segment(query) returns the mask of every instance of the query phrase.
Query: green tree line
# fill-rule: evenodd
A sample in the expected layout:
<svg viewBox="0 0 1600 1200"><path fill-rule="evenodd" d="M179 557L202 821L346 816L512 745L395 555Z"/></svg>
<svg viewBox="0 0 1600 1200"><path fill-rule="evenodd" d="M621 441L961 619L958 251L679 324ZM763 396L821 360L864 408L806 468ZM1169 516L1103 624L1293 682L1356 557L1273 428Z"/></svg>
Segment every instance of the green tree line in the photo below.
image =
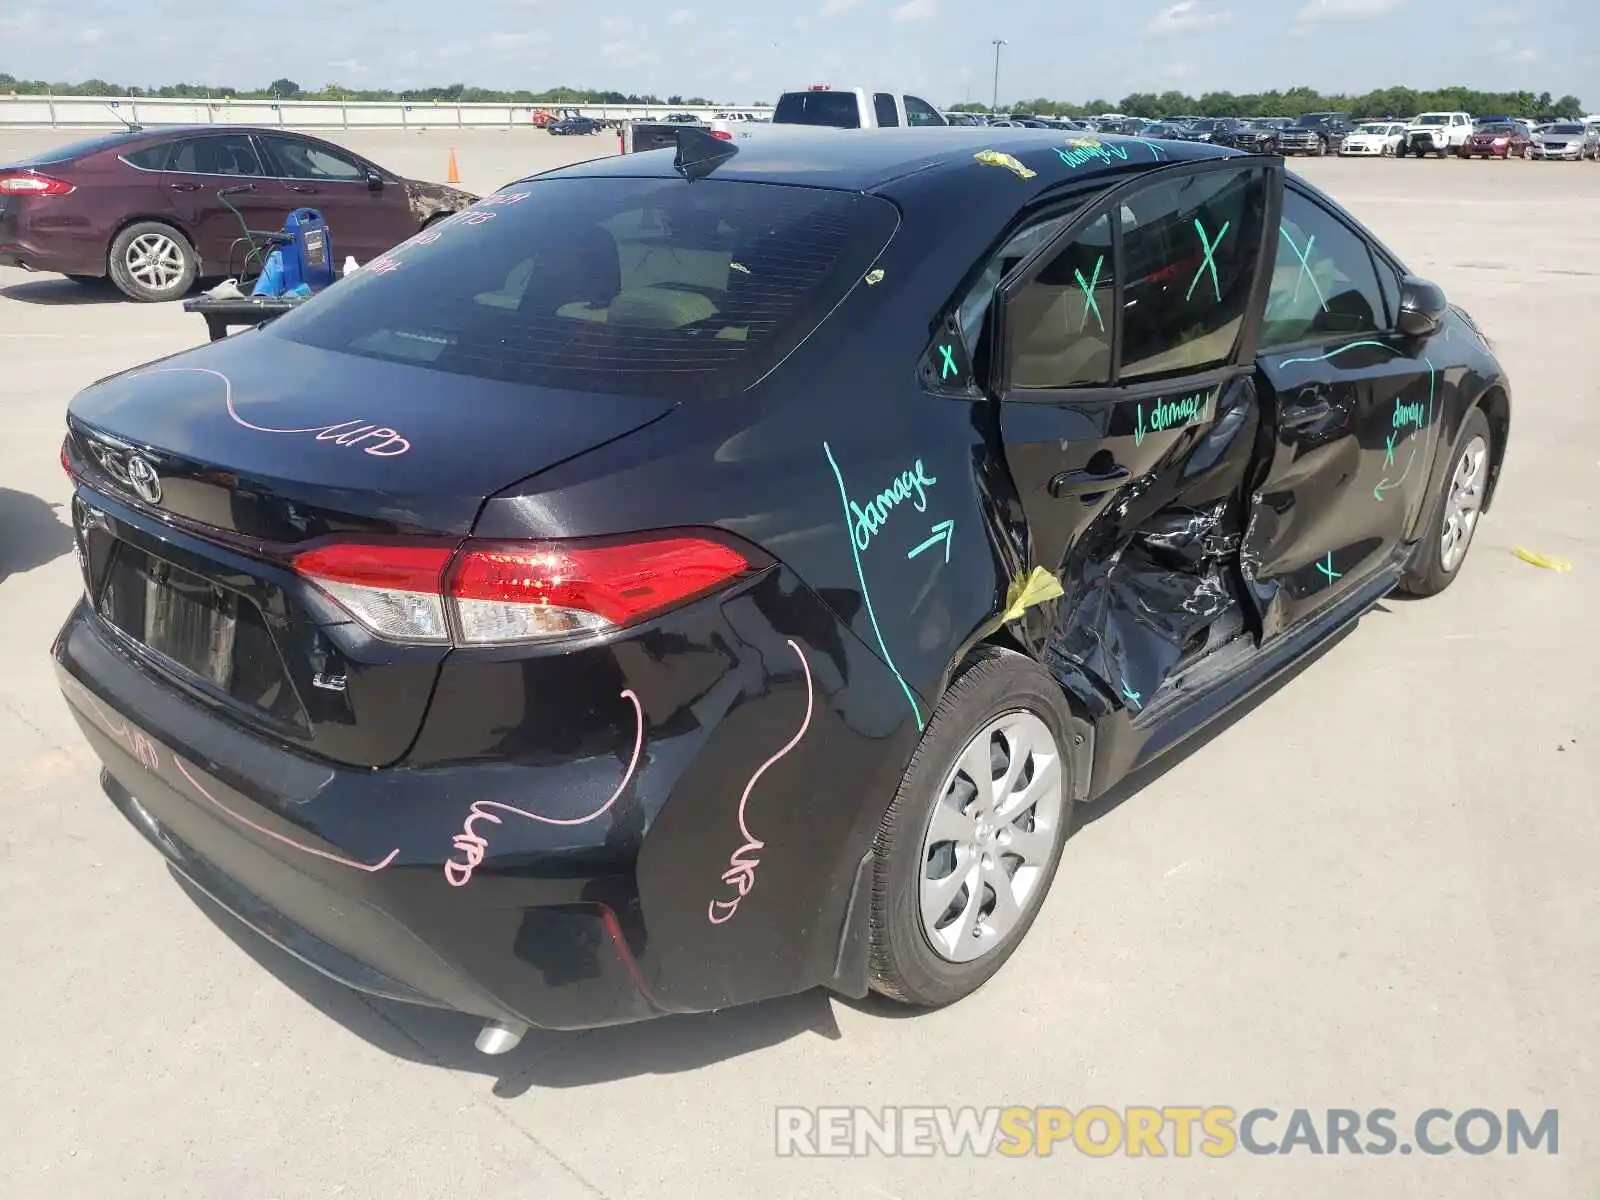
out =
<svg viewBox="0 0 1600 1200"><path fill-rule="evenodd" d="M1012 105L1009 111L1058 116L1081 116L1113 111L1150 119L1174 116L1293 116L1316 111L1340 111L1358 119L1387 116L1407 117L1423 111L1465 111L1478 115L1538 116L1586 114L1586 110L1576 95L1553 96L1548 92L1487 92L1461 87L1420 90L1394 86L1361 94L1323 94L1309 87L1258 93L1206 92L1197 98L1178 91L1133 94L1116 101L1096 98L1083 104L1038 97ZM285 77L257 90L182 83L153 89L125 87L96 79L75 84L19 79L0 71L0 94L208 99L281 99L466 103L476 102L563 105L629 104L708 105L716 102L697 96L641 94L569 87L508 91L471 87L463 84L403 90L361 90L330 82L312 91ZM986 112L987 105L967 103L952 105L952 110Z"/></svg>
<svg viewBox="0 0 1600 1200"><path fill-rule="evenodd" d="M1324 94L1309 88L1253 93L1209 92L1195 98L1179 91L1131 94L1118 101L1094 99L1082 104L1037 98L1013 104L1009 111L1047 116L1081 116L1112 112L1152 119L1175 116L1230 117L1291 117L1321 111L1343 112L1356 119L1391 116L1408 117L1427 111L1465 111L1475 115L1534 117L1550 115L1579 116L1587 113L1579 98L1570 94L1554 98L1549 92L1486 92L1460 86L1427 90L1393 87L1360 94ZM961 111L987 112L987 105L964 103L953 107Z"/></svg>
<svg viewBox="0 0 1600 1200"><path fill-rule="evenodd" d="M568 87L507 91L472 87L458 83L446 86L396 90L361 90L330 82L317 89L308 89L287 78L275 80L266 87L253 89L219 85L181 84L153 88L127 87L97 79L74 83L19 79L0 71L0 95L100 96L109 98L144 97L190 99L395 101L429 103L497 103L565 105L626 104L710 105L716 103L703 97L672 95L663 99L655 95Z"/></svg>

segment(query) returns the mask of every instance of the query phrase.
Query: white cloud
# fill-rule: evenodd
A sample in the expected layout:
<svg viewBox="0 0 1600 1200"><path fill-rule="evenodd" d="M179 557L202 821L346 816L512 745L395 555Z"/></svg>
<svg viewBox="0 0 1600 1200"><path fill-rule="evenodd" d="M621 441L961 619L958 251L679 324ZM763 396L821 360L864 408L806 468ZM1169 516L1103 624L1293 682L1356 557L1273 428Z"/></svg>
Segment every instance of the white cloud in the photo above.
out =
<svg viewBox="0 0 1600 1200"><path fill-rule="evenodd" d="M1326 22L1371 20L1395 12L1405 0L1308 0L1295 17L1301 27Z"/></svg>
<svg viewBox="0 0 1600 1200"><path fill-rule="evenodd" d="M1156 14L1146 25L1146 36L1157 38L1179 36L1222 25L1230 21L1233 14L1227 10L1217 10L1201 4L1199 0L1180 0Z"/></svg>
<svg viewBox="0 0 1600 1200"><path fill-rule="evenodd" d="M674 10L669 19L671 24L680 26L692 23L694 19L694 14L690 9L681 9Z"/></svg>
<svg viewBox="0 0 1600 1200"><path fill-rule="evenodd" d="M494 31L484 38L484 46L489 50L496 53L508 53L548 42L548 35L535 31Z"/></svg>
<svg viewBox="0 0 1600 1200"><path fill-rule="evenodd" d="M908 22L933 19L938 13L938 0L907 0L893 11L893 19L898 22Z"/></svg>
<svg viewBox="0 0 1600 1200"><path fill-rule="evenodd" d="M353 75L359 75L366 74L369 69L363 62L353 59L343 59L341 60L334 60L327 63L329 67L344 74Z"/></svg>
<svg viewBox="0 0 1600 1200"><path fill-rule="evenodd" d="M861 6L864 0L825 0L818 14L824 18L838 16L849 12Z"/></svg>
<svg viewBox="0 0 1600 1200"><path fill-rule="evenodd" d="M1166 81L1175 83L1191 77L1195 71L1192 64L1185 62L1174 62L1166 67L1163 72L1163 77Z"/></svg>
<svg viewBox="0 0 1600 1200"><path fill-rule="evenodd" d="M646 46L630 39L617 39L605 43L601 49L602 56L610 62L623 67L639 66L657 61L657 54Z"/></svg>
<svg viewBox="0 0 1600 1200"><path fill-rule="evenodd" d="M1527 64L1535 61L1540 57L1540 53L1536 48L1524 46L1518 47L1508 39L1499 39L1489 47L1495 56L1502 59L1508 59L1520 64Z"/></svg>
<svg viewBox="0 0 1600 1200"><path fill-rule="evenodd" d="M1473 14L1468 18L1471 24L1482 26L1495 26L1503 24L1512 24L1523 21L1527 15L1526 10L1519 7L1498 7L1483 10Z"/></svg>

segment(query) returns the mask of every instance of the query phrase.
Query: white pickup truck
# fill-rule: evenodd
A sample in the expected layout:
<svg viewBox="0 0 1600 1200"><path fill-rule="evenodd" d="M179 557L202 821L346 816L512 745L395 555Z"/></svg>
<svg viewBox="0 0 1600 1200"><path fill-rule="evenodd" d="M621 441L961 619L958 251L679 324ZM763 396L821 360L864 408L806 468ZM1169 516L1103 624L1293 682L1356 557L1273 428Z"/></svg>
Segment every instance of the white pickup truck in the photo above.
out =
<svg viewBox="0 0 1600 1200"><path fill-rule="evenodd" d="M1396 151L1397 155L1403 157L1409 153L1421 157L1431 153L1441 158L1447 155L1459 155L1474 130L1472 115L1465 112L1429 112L1420 114L1408 123L1405 134Z"/></svg>
<svg viewBox="0 0 1600 1200"><path fill-rule="evenodd" d="M769 122L713 120L707 129L713 137L734 142L782 135L793 129L831 128L840 130L903 127L947 126L950 122L926 100L912 95L865 88L833 88L826 85L815 85L804 90L784 92L779 98ZM623 128L622 153L639 152L674 145L679 124L635 121Z"/></svg>

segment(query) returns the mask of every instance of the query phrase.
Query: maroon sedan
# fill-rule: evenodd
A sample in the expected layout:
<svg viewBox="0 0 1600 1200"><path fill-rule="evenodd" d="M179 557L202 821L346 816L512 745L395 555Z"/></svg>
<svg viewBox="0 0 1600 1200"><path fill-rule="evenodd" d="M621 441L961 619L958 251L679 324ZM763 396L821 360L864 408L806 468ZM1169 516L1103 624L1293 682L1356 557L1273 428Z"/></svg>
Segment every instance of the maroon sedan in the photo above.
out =
<svg viewBox="0 0 1600 1200"><path fill-rule="evenodd" d="M135 301L165 301L183 296L197 279L239 272L243 266L241 215L250 230L278 230L291 210L304 206L321 211L328 224L336 254L364 262L416 234L425 225L470 205L477 197L451 187L405 179L341 147L313 137L277 129L201 126L126 131L85 140L0 168L0 264L57 273L85 283L107 278Z"/></svg>
<svg viewBox="0 0 1600 1200"><path fill-rule="evenodd" d="M1508 122L1497 122L1479 127L1468 138L1461 148L1460 155L1464 158L1484 157L1493 158L1526 157L1530 140L1529 136L1521 126Z"/></svg>

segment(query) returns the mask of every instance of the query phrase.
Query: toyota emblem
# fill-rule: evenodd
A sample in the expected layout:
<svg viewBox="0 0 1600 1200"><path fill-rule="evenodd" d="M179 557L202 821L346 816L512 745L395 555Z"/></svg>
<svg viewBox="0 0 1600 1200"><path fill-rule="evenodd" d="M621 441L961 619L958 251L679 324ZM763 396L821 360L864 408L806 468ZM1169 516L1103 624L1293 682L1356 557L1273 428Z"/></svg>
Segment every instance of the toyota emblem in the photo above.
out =
<svg viewBox="0 0 1600 1200"><path fill-rule="evenodd" d="M136 454L130 454L126 461L126 471L129 483L140 498L152 505L160 504L162 497L161 481L153 465L146 459Z"/></svg>

